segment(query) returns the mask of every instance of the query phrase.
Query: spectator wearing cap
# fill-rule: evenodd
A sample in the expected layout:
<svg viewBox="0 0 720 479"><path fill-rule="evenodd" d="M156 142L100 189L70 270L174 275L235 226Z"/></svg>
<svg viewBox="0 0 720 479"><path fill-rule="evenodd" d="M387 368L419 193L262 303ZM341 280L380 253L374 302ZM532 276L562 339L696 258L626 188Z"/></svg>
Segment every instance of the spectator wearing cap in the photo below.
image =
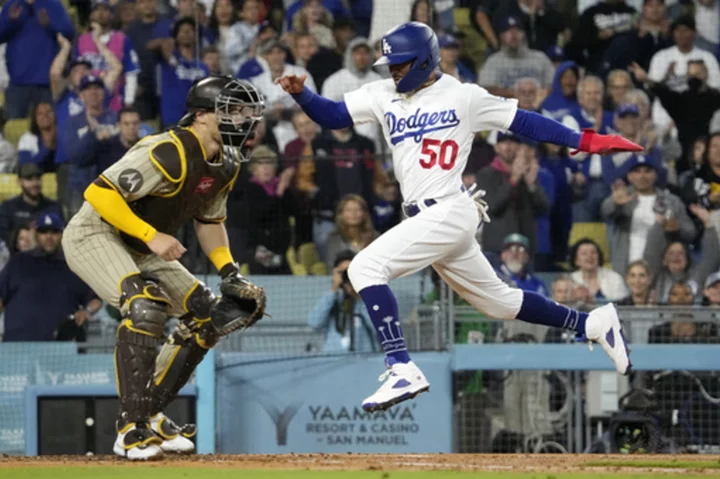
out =
<svg viewBox="0 0 720 479"><path fill-rule="evenodd" d="M512 286L520 289L524 291L532 291L545 296L549 296L549 292L546 285L543 280L532 274L530 270L531 256L530 244L528 238L520 234L515 233L504 237L501 255L501 263L497 270L498 276L504 281Z"/></svg>
<svg viewBox="0 0 720 479"><path fill-rule="evenodd" d="M380 350L373 327L362 300L352 286L347 275L347 270L355 255L353 251L341 251L332 261L332 280L331 289L320 298L308 315L308 324L313 330L324 334L325 338L322 353L344 353L348 352L365 353L374 352Z"/></svg>
<svg viewBox="0 0 720 479"><path fill-rule="evenodd" d="M656 82L638 65L633 65L633 73L639 81L649 83L650 90L660 102L665 111L669 114L678 130L678 136L683 152L682 162L678 166L679 170L689 169L692 164L690 159L696 139L708 135L708 126L714 114L720 107L720 90L709 86L708 68L704 61L690 60L687 64L687 81L688 88L682 91L677 91L662 82Z"/></svg>
<svg viewBox="0 0 720 479"><path fill-rule="evenodd" d="M615 111L614 122L614 129L622 136L646 148L644 152L645 157L652 158L660 168L658 180L659 184L665 184L668 176L667 166L663 162L661 147L656 144L657 140L657 136L643 128L640 110L637 105L629 104L620 104ZM631 157L632 153L621 152L612 155L614 165L617 168L621 167L625 161Z"/></svg>
<svg viewBox="0 0 720 479"><path fill-rule="evenodd" d="M581 15L569 46L570 56L579 64L585 65L589 72L600 74L603 70L603 58L606 50L615 39L620 36L625 36L631 31L635 24L635 18L637 11L623 0L604 0L585 10Z"/></svg>
<svg viewBox="0 0 720 479"><path fill-rule="evenodd" d="M221 56L226 62L229 73L237 72L241 66L250 56L250 52L253 41L260 29L260 6L258 0L244 0L239 10L239 16L240 20L232 25L229 29L227 34L227 38L223 46Z"/></svg>
<svg viewBox="0 0 720 479"><path fill-rule="evenodd" d="M261 47L261 54L268 65L268 70L250 80L256 86L265 97L266 111L266 116L271 123L280 150L284 150L285 146L296 136L290 121L293 113L297 108L293 98L275 83L276 79L287 75L308 76L304 85L311 90L316 91L315 83L309 73L304 68L286 63L287 54L285 48L278 40L270 39Z"/></svg>
<svg viewBox="0 0 720 479"><path fill-rule="evenodd" d="M344 64L344 56L350 41L355 35L354 23L349 18L341 17L335 18L332 28L332 32L335 43L335 48L327 48L319 46L318 51L307 64L307 69L310 73L318 89L322 88L325 81L330 75L343 68ZM379 9L376 4L375 10Z"/></svg>
<svg viewBox="0 0 720 479"><path fill-rule="evenodd" d="M138 91L136 105L143 120L151 119L159 116L159 99L157 94L156 73L160 49L164 38L158 35L159 31L171 30L172 20L159 14L156 0L135 0L138 18L128 27L126 34L134 46L137 54L140 71L138 75Z"/></svg>
<svg viewBox="0 0 720 479"><path fill-rule="evenodd" d="M486 199L490 207L489 213L493 221L483 226L482 237L483 251L499 255L503 248L503 238L512 233L520 233L529 239L530 250L537 248L536 232L537 228L535 217L549 212L549 200L537 181L538 169L537 164L528 162L526 158L518 155L519 139L509 134L498 133L495 148L496 156L492 163L479 171L476 176L477 187L487 192Z"/></svg>
<svg viewBox="0 0 720 479"><path fill-rule="evenodd" d="M70 165L70 171L68 177L66 207L71 218L79 209L83 202L83 192L99 173L95 166L83 167L81 163L83 156L83 151L89 151L94 141L106 141L116 133L117 114L112 110L105 107L105 86L102 80L94 75L86 75L81 81L79 87L79 95L85 107L84 111L69 118L63 128L61 140Z"/></svg>
<svg viewBox="0 0 720 479"><path fill-rule="evenodd" d="M322 88L322 96L335 101L343 101L345 93L356 90L368 83L383 79L372 68L373 59L371 46L366 38L358 37L349 42L345 55L345 67L328 77ZM375 144L376 149L380 149L382 141L380 127L375 123L358 124L353 127L358 134L371 139Z"/></svg>
<svg viewBox="0 0 720 479"><path fill-rule="evenodd" d="M559 41L565 43L570 37L570 32L563 17L550 2L533 0L473 0L471 4L471 19L473 24L488 41L493 48L499 47L497 41L492 42L491 38L497 39L493 27L499 25L505 17L512 16L521 21L525 27L527 34L529 48L545 51Z"/></svg>
<svg viewBox="0 0 720 479"><path fill-rule="evenodd" d="M459 60L460 54L460 44L454 36L446 34L440 36L438 40L440 49L440 70L444 73L449 75L464 83L476 83L476 75Z"/></svg>
<svg viewBox="0 0 720 479"><path fill-rule="evenodd" d="M556 70L561 64L567 60L567 57L563 48L558 45L553 45L546 49L545 53L551 61L553 65Z"/></svg>
<svg viewBox="0 0 720 479"><path fill-rule="evenodd" d="M479 84L493 94L507 97L512 96L512 87L518 79L528 77L535 78L545 90L541 97L546 96L552 85L554 74L554 68L547 56L541 51L531 49L526 45L525 34L522 23L516 17L507 17L502 20L497 29L500 37L500 50L489 57L481 69L478 80Z"/></svg>
<svg viewBox="0 0 720 479"><path fill-rule="evenodd" d="M55 152L55 167L57 178L58 199L62 204L66 203L66 190L70 168L69 159L64 147L62 136L67 121L71 116L83 113L85 106L80 98L78 88L82 78L92 73L93 66L89 58L75 57L69 62L69 75L65 76L64 74L72 49L71 43L61 35L57 35L61 47L50 68L50 79L54 105L58 136ZM104 43L98 40L95 46L105 59L108 69L102 79L107 92L105 100L107 106L110 100L112 92L122 72L122 65Z"/></svg>
<svg viewBox="0 0 720 479"><path fill-rule="evenodd" d="M161 49L162 59L160 66L160 86L162 94L160 100L160 116L162 128L166 128L178 122L186 112L185 101L188 92L195 81L206 77L209 73L208 67L196 58L196 23L194 19L186 17L177 20L173 26L173 34L172 39L166 39Z"/></svg>
<svg viewBox="0 0 720 479"><path fill-rule="evenodd" d="M34 222L39 214L48 213L63 214L58 203L49 199L42 194L42 185L41 178L42 172L38 166L32 163L21 165L18 170L18 184L21 190L19 195L8 199L0 205L0 238L7 243L13 230L21 226Z"/></svg>
<svg viewBox="0 0 720 479"><path fill-rule="evenodd" d="M541 106L541 110L544 115L554 119L560 121L573 110L578 107L578 100L577 89L580 77L579 67L573 61L565 61L556 68L550 92L543 101Z"/></svg>
<svg viewBox="0 0 720 479"><path fill-rule="evenodd" d="M677 93L681 93L690 89L690 62L703 62L706 69L705 83L712 89L720 89L720 68L717 60L711 53L696 46L696 24L693 16L681 16L672 23L672 34L674 46L659 51L652 57L646 80L642 75L640 70L633 64L633 69L637 80L641 82L649 81L655 84L662 84L668 89ZM675 120L658 100L653 106L652 118L655 124L663 131L668 128L671 120ZM685 156L688 151L684 151Z"/></svg>
<svg viewBox="0 0 720 479"><path fill-rule="evenodd" d="M615 178L615 169L610 157L596 154L587 155L580 153L573 158L580 163L580 169L586 179L584 199L573 204L573 219L577 222L587 222L600 221L600 203L609 195L609 186ZM570 110L569 114L562 118L562 123L566 126L577 131L590 128L602 134L608 134L612 132L613 122L613 113L603 110L604 84L599 77L588 75L580 80L577 91L578 99L578 105Z"/></svg>
<svg viewBox="0 0 720 479"><path fill-rule="evenodd" d="M73 161L79 168L95 168L97 172L101 173L118 161L127 151L140 140L140 117L138 111L129 107L123 107L118 114L116 133L107 138L103 135L88 135L84 148L78 151L78 157Z"/></svg>
<svg viewBox="0 0 720 479"><path fill-rule="evenodd" d="M102 302L87 285L82 282L67 266L61 247L61 242L64 226L62 218L58 214L49 213L38 218L36 237L37 247L29 251L12 256L6 266L0 273L0 295L1 307L4 313L4 342L33 341L50 341L58 339L70 339L68 332L86 324L87 320L101 308ZM81 331L74 331L77 335L73 338L81 341L85 339Z"/></svg>
<svg viewBox="0 0 720 479"><path fill-rule="evenodd" d="M18 143L18 163L23 164L32 163L36 165L45 173L55 171L55 154L58 136L55 113L52 104L48 102L39 102L34 106L30 120L30 130L21 136Z"/></svg>
<svg viewBox="0 0 720 479"><path fill-rule="evenodd" d="M107 74L111 68L101 51L97 48L97 43L102 42L122 65L123 70L116 83L110 101L110 108L117 113L124 105L133 105L136 99L138 74L140 70L138 62L138 57L131 40L122 31L112 29L112 12L109 0L93 0L90 20L93 27L90 31L79 36L74 49L74 58L82 57L90 61L94 75L101 77Z"/></svg>
<svg viewBox="0 0 720 479"><path fill-rule="evenodd" d="M27 117L31 104L42 100L51 101L48 74L52 61L58 50L57 34L73 39L75 32L67 12L59 0L36 0L32 2L21 0L10 0L4 3L0 16L0 43L7 43L5 56L10 82L5 93L5 99L8 116L11 119Z"/></svg>
<svg viewBox="0 0 720 479"><path fill-rule="evenodd" d="M695 238L696 230L681 199L668 191L657 186L658 178L661 172L661 167L654 158L633 154L620 171L624 173L629 186L620 178L612 186L612 194L602 204L601 211L603 219L612 225L611 244L612 256L611 261L615 271L622 273L626 271L628 264L644 257L649 234L655 224L659 224L660 231L654 232L689 243Z"/></svg>
<svg viewBox="0 0 720 479"><path fill-rule="evenodd" d="M278 158L276 153L266 146L260 146L253 149L251 156L251 178L245 188L245 195L252 200L252 207L247 209L248 247L250 254L249 268L252 274L290 274L286 258L286 253L291 244L291 234L289 220L294 211L294 201L290 186L294 170L290 168L286 169L278 176Z"/></svg>

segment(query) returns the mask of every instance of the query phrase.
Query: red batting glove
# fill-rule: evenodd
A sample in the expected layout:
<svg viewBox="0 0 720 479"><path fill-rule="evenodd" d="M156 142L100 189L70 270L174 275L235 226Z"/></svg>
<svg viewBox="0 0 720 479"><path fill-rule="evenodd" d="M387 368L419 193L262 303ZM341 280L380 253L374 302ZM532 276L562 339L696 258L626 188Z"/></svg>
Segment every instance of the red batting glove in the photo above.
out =
<svg viewBox="0 0 720 479"><path fill-rule="evenodd" d="M603 135L597 134L593 129L583 129L578 149L570 153L573 155L582 152L605 155L620 152L643 152L644 148L618 135Z"/></svg>

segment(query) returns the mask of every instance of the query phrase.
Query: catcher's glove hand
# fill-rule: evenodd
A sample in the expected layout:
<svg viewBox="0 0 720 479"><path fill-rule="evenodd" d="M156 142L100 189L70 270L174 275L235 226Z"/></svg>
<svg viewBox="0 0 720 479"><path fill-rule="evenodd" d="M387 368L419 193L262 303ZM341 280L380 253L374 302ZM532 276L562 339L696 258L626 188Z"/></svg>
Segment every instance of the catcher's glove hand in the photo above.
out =
<svg viewBox="0 0 720 479"><path fill-rule="evenodd" d="M255 285L240 275L238 266L232 263L224 267L220 272L222 280L220 285L221 297L215 304L211 313L211 321L220 335L225 335L240 328L245 329L251 326L265 315L266 301L266 296L263 288Z"/></svg>
<svg viewBox="0 0 720 479"><path fill-rule="evenodd" d="M483 223L487 223L491 222L491 220L488 213L489 207L486 201L482 199L486 194L485 190L477 189L472 196L481 219Z"/></svg>

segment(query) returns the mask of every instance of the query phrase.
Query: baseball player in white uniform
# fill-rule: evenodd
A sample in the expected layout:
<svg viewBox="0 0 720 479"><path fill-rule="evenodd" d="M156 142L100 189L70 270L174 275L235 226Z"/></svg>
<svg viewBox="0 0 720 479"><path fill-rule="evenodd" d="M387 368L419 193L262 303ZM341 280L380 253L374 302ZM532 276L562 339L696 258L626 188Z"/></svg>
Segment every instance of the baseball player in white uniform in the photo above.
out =
<svg viewBox="0 0 720 479"><path fill-rule="evenodd" d="M494 318L511 319L574 330L581 339L600 344L613 361L619 374L629 374L631 365L619 318L612 303L599 308L588 314L568 308L537 294L510 287L499 279L475 240L476 229L482 221L490 221L481 190L474 194L463 187L461 179L475 133L484 130L511 131L539 142L556 143L589 153L607 153L617 151L642 151L641 147L617 135L599 135L589 129L578 134L553 120L517 108L517 101L494 96L477 85L463 84L439 71L439 50L436 34L425 24L413 22L397 26L382 38L383 55L376 64L388 64L393 78L370 83L344 95L344 101L334 102L316 94L304 87L305 77L287 76L276 80L316 123L326 128L337 129L368 122L379 122L392 152L393 168L404 199L403 206L407 219L378 238L355 257L348 270L350 280L363 299L385 352L387 371L380 376L381 387L361 403L367 411L382 410L429 390L429 383L420 369L410 359L401 330L396 299L387 284L390 280L416 272L431 265L451 287L477 309Z"/></svg>

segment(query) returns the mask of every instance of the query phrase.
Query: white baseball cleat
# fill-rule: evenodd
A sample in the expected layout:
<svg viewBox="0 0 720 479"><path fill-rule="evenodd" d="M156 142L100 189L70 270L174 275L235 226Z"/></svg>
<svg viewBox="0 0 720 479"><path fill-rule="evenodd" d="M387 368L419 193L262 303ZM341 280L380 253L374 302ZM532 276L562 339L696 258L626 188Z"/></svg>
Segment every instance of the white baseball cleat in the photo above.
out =
<svg viewBox="0 0 720 479"><path fill-rule="evenodd" d="M160 413L150 419L150 427L163 441L160 446L163 452L167 453L186 454L194 452L195 446L193 442L185 435L184 431L171 420L162 413Z"/></svg>
<svg viewBox="0 0 720 479"><path fill-rule="evenodd" d="M384 382L378 390L372 395L364 400L362 404L363 409L370 412L381 410L385 410L396 404L413 398L419 394L424 392L429 391L430 385L421 370L411 361L407 363L400 363L388 358L388 369L379 377L379 381Z"/></svg>
<svg viewBox="0 0 720 479"><path fill-rule="evenodd" d="M113 450L116 455L132 460L150 460L162 457L163 451L160 446L164 441L151 430L144 427L137 428L135 423L129 423L118 431L118 435L114 444Z"/></svg>
<svg viewBox="0 0 720 479"><path fill-rule="evenodd" d="M590 312L586 322L586 331L585 338L588 340L592 351L592 342L598 343L613 361L615 365L617 372L623 375L629 374L631 370L632 364L629 359L629 350L623 334L618 314L613 304L609 303Z"/></svg>

